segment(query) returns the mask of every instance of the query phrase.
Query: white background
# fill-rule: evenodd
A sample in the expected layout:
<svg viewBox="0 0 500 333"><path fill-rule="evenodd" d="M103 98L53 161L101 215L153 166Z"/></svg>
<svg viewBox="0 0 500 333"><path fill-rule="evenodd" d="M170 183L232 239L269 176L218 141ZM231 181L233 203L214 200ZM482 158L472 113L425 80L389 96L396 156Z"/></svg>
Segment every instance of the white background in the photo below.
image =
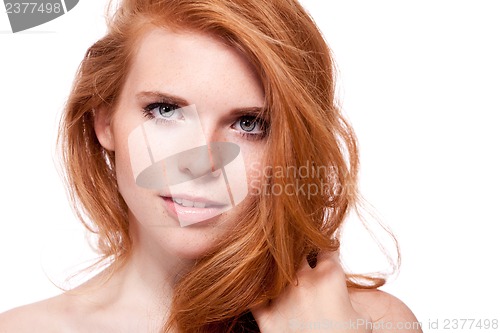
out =
<svg viewBox="0 0 500 333"><path fill-rule="evenodd" d="M361 189L366 198L377 210L383 221L391 227L401 243L403 263L400 274L383 288L404 300L413 310L426 329L429 321L465 318L500 319L498 282L500 245L498 240L500 171L499 143L500 139L500 21L498 17L500 6L497 1L335 1L303 0L324 33L334 52L340 73L339 87L343 108L358 133L361 152ZM104 2L82 0L72 11L56 20L22 33L12 34L4 8L0 4L0 150L1 154L0 223L0 312L60 293L51 281L61 285L68 269L89 257L82 231L67 202L64 187L56 170L54 143L58 118L68 94L75 71L87 47L104 34ZM353 266L361 257L369 268L373 261L365 256L365 239L350 237Z"/></svg>

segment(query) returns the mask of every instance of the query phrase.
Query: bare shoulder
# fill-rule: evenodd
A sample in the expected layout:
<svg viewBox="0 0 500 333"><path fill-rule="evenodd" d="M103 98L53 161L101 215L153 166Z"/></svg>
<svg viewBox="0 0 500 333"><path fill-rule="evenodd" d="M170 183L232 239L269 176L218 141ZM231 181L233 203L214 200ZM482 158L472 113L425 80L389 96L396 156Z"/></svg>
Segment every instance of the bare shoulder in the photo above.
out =
<svg viewBox="0 0 500 333"><path fill-rule="evenodd" d="M19 333L38 332L42 333L47 332L52 332L56 333L64 330L64 321L63 308L59 296L16 308L0 314L0 333L9 333L14 332Z"/></svg>
<svg viewBox="0 0 500 333"><path fill-rule="evenodd" d="M381 332L393 332L418 333L422 332L421 326L416 317L406 304L396 297L388 293L376 289L369 290L349 288L349 294L353 307L360 312L368 313L372 319L373 325L372 329L374 333Z"/></svg>

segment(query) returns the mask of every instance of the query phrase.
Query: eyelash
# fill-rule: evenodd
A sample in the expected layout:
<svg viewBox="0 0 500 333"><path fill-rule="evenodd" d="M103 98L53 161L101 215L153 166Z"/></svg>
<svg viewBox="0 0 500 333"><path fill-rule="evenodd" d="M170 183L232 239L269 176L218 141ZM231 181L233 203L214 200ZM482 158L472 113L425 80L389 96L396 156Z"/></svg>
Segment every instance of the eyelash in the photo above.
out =
<svg viewBox="0 0 500 333"><path fill-rule="evenodd" d="M163 118L158 115L154 115L154 110L162 106L166 106L173 111L174 111L181 108L180 106L174 103L164 102L156 102L154 103L148 104L143 110L143 114L146 118L155 120L157 124L167 124L171 122L172 120L165 118Z"/></svg>
<svg viewBox="0 0 500 333"><path fill-rule="evenodd" d="M247 132L242 129L244 131L238 131L239 135L249 140L260 140L266 137L267 135L267 126L268 128L266 121L261 118L254 115L242 115L230 126L234 129L237 125L238 123L241 128L241 121L244 119L250 119L251 123L255 123L260 127L261 131L262 132L256 133Z"/></svg>
<svg viewBox="0 0 500 333"><path fill-rule="evenodd" d="M237 124L240 123L244 119L250 119L252 123L256 122L261 129L261 133L257 133L245 132L243 129L237 133L246 139L251 140L261 140L267 136L267 132L268 126L266 121L259 117L251 114L240 116L231 126L231 128L236 129ZM164 106L174 111L182 107L174 103L166 102L156 102L149 104L143 108L143 113L146 118L151 119L155 119L158 124L169 124L172 120L166 118L162 118L154 114L154 109Z"/></svg>

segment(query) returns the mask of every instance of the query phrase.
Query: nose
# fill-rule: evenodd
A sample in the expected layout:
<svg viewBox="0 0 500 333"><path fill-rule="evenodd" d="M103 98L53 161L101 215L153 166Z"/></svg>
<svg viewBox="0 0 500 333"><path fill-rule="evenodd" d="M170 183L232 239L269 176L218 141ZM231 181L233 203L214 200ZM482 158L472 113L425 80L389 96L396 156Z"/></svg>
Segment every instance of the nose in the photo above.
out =
<svg viewBox="0 0 500 333"><path fill-rule="evenodd" d="M200 131L196 133L192 132L187 140L191 142L193 148L182 152L178 154L177 164L178 170L185 177L195 179L203 176L210 175L215 178L219 177L223 163L223 149L220 149L221 137L220 129L217 125L217 119L212 118L212 113L198 111L196 115L199 119Z"/></svg>
<svg viewBox="0 0 500 333"><path fill-rule="evenodd" d="M195 179L210 174L214 177L218 177L220 174L220 165L219 158L213 150L211 145L209 144L184 151L178 154L177 162L178 170L184 174L188 174L191 179Z"/></svg>

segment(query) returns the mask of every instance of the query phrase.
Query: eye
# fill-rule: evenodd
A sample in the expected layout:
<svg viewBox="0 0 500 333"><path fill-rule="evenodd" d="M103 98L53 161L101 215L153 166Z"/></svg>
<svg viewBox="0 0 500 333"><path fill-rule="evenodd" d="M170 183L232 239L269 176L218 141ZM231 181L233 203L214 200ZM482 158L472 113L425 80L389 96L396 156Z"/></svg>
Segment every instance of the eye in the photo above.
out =
<svg viewBox="0 0 500 333"><path fill-rule="evenodd" d="M169 118L170 117L174 114L175 110L179 108L178 106L171 104L160 104L162 105L158 106L158 113L163 117Z"/></svg>
<svg viewBox="0 0 500 333"><path fill-rule="evenodd" d="M164 118L169 118L173 116L176 111L176 110L180 108L178 105L169 103L154 103L147 106L146 109L152 113L157 116L160 116Z"/></svg>
<svg viewBox="0 0 500 333"><path fill-rule="evenodd" d="M266 131L265 121L258 117L250 115L246 115L241 117L234 123L232 127L237 130L243 135L249 137L247 136L252 136L255 138L264 136Z"/></svg>
<svg viewBox="0 0 500 333"><path fill-rule="evenodd" d="M158 103L153 103L148 105L144 108L144 112L145 116L152 119L156 119L162 121L169 120L167 121L174 120L178 120L183 118L180 110L180 106L176 104L170 103L160 102L156 102Z"/></svg>
<svg viewBox="0 0 500 333"><path fill-rule="evenodd" d="M250 117L251 116L247 116L240 118L239 124L242 130L246 132L251 132L256 128L258 124L257 123L256 118Z"/></svg>

